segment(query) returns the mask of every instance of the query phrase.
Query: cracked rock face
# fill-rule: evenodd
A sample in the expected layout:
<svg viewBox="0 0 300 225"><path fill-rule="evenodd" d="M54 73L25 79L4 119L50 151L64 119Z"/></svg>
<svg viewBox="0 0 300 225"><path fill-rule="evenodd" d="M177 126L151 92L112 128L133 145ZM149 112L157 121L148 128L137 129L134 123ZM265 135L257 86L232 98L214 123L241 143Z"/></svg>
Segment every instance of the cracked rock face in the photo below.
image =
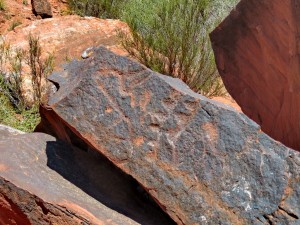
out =
<svg viewBox="0 0 300 225"><path fill-rule="evenodd" d="M263 131L275 139L292 148L300 151L300 109L299 105L300 97L300 80L299 75L300 69L299 52L300 12L299 10L300 0L242 0L226 19L211 34L212 45L214 50L219 72L228 91L241 107L243 112L256 122L261 125Z"/></svg>
<svg viewBox="0 0 300 225"><path fill-rule="evenodd" d="M37 130L47 132L72 143L84 143L102 153L121 169L135 178L171 217L178 224L227 224L259 224L299 224L300 210L299 206L300 198L300 155L275 141L263 133L258 125L243 114L231 108L208 99L191 91L184 83L179 80L158 74L127 58L116 55L103 48L93 49L93 55L85 60L71 62L62 72L54 73L50 78L59 89L50 99L47 107L41 109L42 121Z"/></svg>

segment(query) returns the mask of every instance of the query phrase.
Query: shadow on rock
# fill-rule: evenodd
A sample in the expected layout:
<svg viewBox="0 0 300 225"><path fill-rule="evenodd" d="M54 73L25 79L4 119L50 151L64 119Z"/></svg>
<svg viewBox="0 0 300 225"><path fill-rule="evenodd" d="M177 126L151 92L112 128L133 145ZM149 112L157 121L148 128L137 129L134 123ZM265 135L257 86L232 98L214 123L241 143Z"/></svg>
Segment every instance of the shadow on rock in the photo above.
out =
<svg viewBox="0 0 300 225"><path fill-rule="evenodd" d="M46 153L48 160L47 165L69 181L81 189L93 198L110 208L144 225L155 225L160 224L162 225L175 224L168 215L164 213L152 199L131 176L129 176L116 167L107 159L99 153L92 149L86 148L85 151L74 147L70 148L69 144L64 144L65 148L63 149L56 147L63 143L51 141L47 143Z"/></svg>

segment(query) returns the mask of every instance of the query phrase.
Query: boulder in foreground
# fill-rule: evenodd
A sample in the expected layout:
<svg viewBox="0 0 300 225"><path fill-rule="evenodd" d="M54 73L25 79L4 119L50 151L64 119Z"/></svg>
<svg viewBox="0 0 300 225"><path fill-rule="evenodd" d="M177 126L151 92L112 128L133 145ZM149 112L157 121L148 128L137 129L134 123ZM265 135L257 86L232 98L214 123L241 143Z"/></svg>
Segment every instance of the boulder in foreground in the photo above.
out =
<svg viewBox="0 0 300 225"><path fill-rule="evenodd" d="M242 0L226 19L212 32L211 37L212 43L219 72L227 89L231 95L241 107L244 113L261 125L263 131L275 139L292 148L300 151L300 109L299 105L300 99L300 64L299 55L300 51L299 44L300 12L298 7L300 3L300 0L265 0L261 1L253 0Z"/></svg>
<svg viewBox="0 0 300 225"><path fill-rule="evenodd" d="M97 48L91 57L85 60L71 62L63 71L53 74L50 78L59 89L50 99L47 107L41 109L42 121L37 130L47 132L74 144L81 143L99 151L125 172L133 176L178 224L265 224L271 221L286 224L299 223L300 207L299 153L289 149L262 133L259 126L244 115L227 106L219 104L193 92L180 80L158 74L127 58L118 56L103 48Z"/></svg>
<svg viewBox="0 0 300 225"><path fill-rule="evenodd" d="M0 127L0 224L7 225L13 225L18 224L22 225L37 224L69 225L78 224L90 225L94 224L101 225L135 225L139 224L152 225L174 225L172 220L146 198L143 198L144 194L137 191L138 185L134 183L132 178L128 177L101 157L96 154L92 156L85 152L45 134L38 133L30 134L16 134L15 130L8 131Z"/></svg>

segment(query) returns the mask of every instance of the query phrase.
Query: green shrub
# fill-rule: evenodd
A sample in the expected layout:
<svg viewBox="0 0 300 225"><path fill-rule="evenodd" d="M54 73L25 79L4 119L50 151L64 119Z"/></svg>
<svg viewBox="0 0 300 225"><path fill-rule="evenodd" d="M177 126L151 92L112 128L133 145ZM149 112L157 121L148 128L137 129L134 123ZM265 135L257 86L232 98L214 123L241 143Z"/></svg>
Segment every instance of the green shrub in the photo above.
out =
<svg viewBox="0 0 300 225"><path fill-rule="evenodd" d="M127 1L125 0L68 0L68 3L71 10L72 11L76 14L83 16L92 16L102 18L119 18L120 15L123 7L123 4Z"/></svg>
<svg viewBox="0 0 300 225"><path fill-rule="evenodd" d="M6 74L8 78L2 80L2 85L1 85L6 94L9 98L14 107L20 112L27 108L26 106L26 102L22 92L22 83L23 85L22 71L24 63L25 51L20 49L16 49L13 55L10 56L9 61L10 67L10 71Z"/></svg>
<svg viewBox="0 0 300 225"><path fill-rule="evenodd" d="M223 95L225 91L223 84L217 72L208 34L239 0L130 0L69 0L70 7L73 12L83 16L84 15L99 17L120 18L129 24L130 30L130 34L121 34L124 48L142 63L153 70L181 79L189 85L194 91L207 96Z"/></svg>
<svg viewBox="0 0 300 225"><path fill-rule="evenodd" d="M34 101L38 104L39 104L43 103L44 99L43 100L44 95L43 94L45 91L45 85L41 82L45 81L47 76L53 71L54 65L54 59L53 55L50 54L47 58L43 60L41 56L42 49L39 43L39 38L35 37L30 34L28 39L29 43L28 60L28 65L30 66L32 79L32 85L34 96Z"/></svg>
<svg viewBox="0 0 300 225"><path fill-rule="evenodd" d="M30 132L34 130L35 126L39 123L40 119L39 110L37 104L29 108L20 108L20 105L15 103L19 100L12 95L16 94L10 89L9 89L5 83L3 73L0 76L0 123L7 125L26 132Z"/></svg>
<svg viewBox="0 0 300 225"><path fill-rule="evenodd" d="M13 53L9 44L8 45L3 39L0 45L0 89L1 93L7 96L11 103L17 111L22 111L25 107L25 101L22 92L22 79L21 75L24 62L24 50L16 49Z"/></svg>
<svg viewBox="0 0 300 225"><path fill-rule="evenodd" d="M181 79L194 91L207 96L222 95L224 91L222 83L217 71L214 61L214 57L211 48L208 35L214 25L212 17L215 16L210 9L210 1L206 0L166 0L162 1L156 0L147 0L143 1L135 0L128 4L123 17L130 27L131 33L129 36L125 36L123 43L124 47L133 55L139 59L146 66L161 73L166 74Z"/></svg>
<svg viewBox="0 0 300 225"><path fill-rule="evenodd" d="M16 27L22 24L20 21L13 21L8 29L8 31L14 30Z"/></svg>
<svg viewBox="0 0 300 225"><path fill-rule="evenodd" d="M32 132L37 124L39 123L40 119L39 111L37 106L35 106L31 108L18 113L15 109L11 104L10 100L7 97L4 93L0 91L0 123L6 125L10 126L23 131L28 132Z"/></svg>
<svg viewBox="0 0 300 225"><path fill-rule="evenodd" d="M39 39L30 35L28 39L29 43L29 50L24 50L16 49L12 51L11 46L3 40L0 45L0 123L8 125L24 131L32 131L39 121L40 117L38 111L39 105L43 103L45 80L46 76L52 72L54 65L53 66L54 59L52 55L48 56L46 59L42 59L41 54L42 50L39 43ZM25 64L29 65L31 72L31 77L34 101L33 103L24 98L23 89L23 68Z"/></svg>
<svg viewBox="0 0 300 225"><path fill-rule="evenodd" d="M4 11L6 8L5 1L4 0L0 0L0 11Z"/></svg>

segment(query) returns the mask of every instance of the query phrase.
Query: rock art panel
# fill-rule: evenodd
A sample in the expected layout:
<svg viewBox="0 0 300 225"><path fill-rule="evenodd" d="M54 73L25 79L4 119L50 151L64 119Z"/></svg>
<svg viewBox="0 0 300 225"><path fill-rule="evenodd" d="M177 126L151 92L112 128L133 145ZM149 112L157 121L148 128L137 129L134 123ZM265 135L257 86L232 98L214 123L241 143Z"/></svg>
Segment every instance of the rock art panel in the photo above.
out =
<svg viewBox="0 0 300 225"><path fill-rule="evenodd" d="M299 105L300 99L300 79L299 75L300 69L299 47L300 15L299 7L300 1L296 0L288 0L284 1L276 0L266 0L262 1L250 0L242 0L231 13L211 34L212 45L214 50L219 72L228 91L241 107L243 112L256 122L261 125L263 131L275 139L296 150L300 150L300 109Z"/></svg>
<svg viewBox="0 0 300 225"><path fill-rule="evenodd" d="M268 224L268 221L279 221L285 224L299 223L300 184L299 179L299 154L275 141L262 132L259 126L243 114L226 105L217 103L193 92L180 80L155 73L136 62L125 57L118 56L103 48L96 48L90 57L84 60L71 62L63 71L52 74L49 78L56 86L58 90L50 99L47 106L41 109L42 121L36 130L53 134L59 138L72 143L80 141L100 152L121 169L135 178L170 216L178 224L233 224Z"/></svg>

